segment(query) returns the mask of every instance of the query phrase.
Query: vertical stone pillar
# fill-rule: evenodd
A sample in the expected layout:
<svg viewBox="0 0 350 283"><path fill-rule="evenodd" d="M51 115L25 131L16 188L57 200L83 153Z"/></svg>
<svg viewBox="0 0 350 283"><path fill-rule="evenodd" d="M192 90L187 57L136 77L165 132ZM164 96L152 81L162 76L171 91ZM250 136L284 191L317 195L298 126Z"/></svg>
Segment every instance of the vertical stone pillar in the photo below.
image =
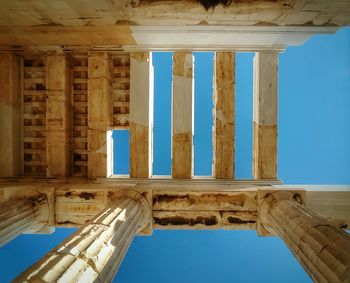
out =
<svg viewBox="0 0 350 283"><path fill-rule="evenodd" d="M215 52L214 69L214 107L213 116L214 120L213 135L213 177L219 179L232 179L234 176L234 166L235 162L234 158L235 142L235 52Z"/></svg>
<svg viewBox="0 0 350 283"><path fill-rule="evenodd" d="M277 179L277 121L278 99L278 53L275 51L262 51L256 53L254 59L254 98L253 109L254 113L253 138L253 179Z"/></svg>
<svg viewBox="0 0 350 283"><path fill-rule="evenodd" d="M193 174L193 139L194 121L193 117L194 111L194 62L192 53L188 52L175 52L173 56L173 75L172 106L172 177L180 179L190 179Z"/></svg>
<svg viewBox="0 0 350 283"><path fill-rule="evenodd" d="M268 195L262 202L259 215L261 223L266 230L281 237L304 268L315 282L350 282L350 235L343 231L337 228L327 220L319 216L302 205L298 202L298 198L285 192L276 192Z"/></svg>
<svg viewBox="0 0 350 283"><path fill-rule="evenodd" d="M100 177L106 177L108 172L107 163L107 132L111 124L112 108L110 88L110 74L111 64L109 58L109 54L106 52L90 52L88 59L88 177L93 179Z"/></svg>
<svg viewBox="0 0 350 283"><path fill-rule="evenodd" d="M21 90L22 86L21 71L21 57L11 52L0 52L0 132L0 177L6 177L18 175L21 175L22 171L22 127Z"/></svg>
<svg viewBox="0 0 350 283"><path fill-rule="evenodd" d="M47 131L46 140L47 160L48 164L47 175L50 177L65 177L70 175L71 169L71 157L70 153L71 143L70 137L71 129L71 62L68 54L54 52L56 53L48 53L46 61L46 84L47 88L46 111L46 121Z"/></svg>
<svg viewBox="0 0 350 283"><path fill-rule="evenodd" d="M37 225L39 221L40 207L43 204L47 202L45 197L40 196L35 198L29 198L17 200L11 200L0 203L0 246L4 245L19 235Z"/></svg>
<svg viewBox="0 0 350 283"><path fill-rule="evenodd" d="M118 199L114 205L105 209L61 244L54 249L35 264L13 281L15 282L111 282L120 264L126 253L131 242L137 231L146 225L150 216L150 211L146 199L138 195L138 197L125 197Z"/></svg>
<svg viewBox="0 0 350 283"><path fill-rule="evenodd" d="M130 178L148 178L152 173L152 138L153 116L153 69L151 53L147 52L130 53Z"/></svg>

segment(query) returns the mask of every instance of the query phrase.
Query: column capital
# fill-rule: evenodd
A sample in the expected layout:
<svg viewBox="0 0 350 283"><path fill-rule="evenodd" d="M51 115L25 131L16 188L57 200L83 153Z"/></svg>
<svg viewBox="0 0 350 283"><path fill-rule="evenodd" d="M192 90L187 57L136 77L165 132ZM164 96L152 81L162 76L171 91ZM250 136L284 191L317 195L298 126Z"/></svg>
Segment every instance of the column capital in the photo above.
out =
<svg viewBox="0 0 350 283"><path fill-rule="evenodd" d="M26 233L34 233L38 232L43 233L51 233L52 231L50 226L54 225L53 219L54 215L50 209L53 205L50 201L50 194L48 190L46 193L27 188L28 189L20 189L12 188L2 190L3 199L0 203L0 246L4 245L21 234Z"/></svg>
<svg viewBox="0 0 350 283"><path fill-rule="evenodd" d="M269 213L270 207L274 205L278 201L283 199L287 200L291 200L302 205L306 205L306 190L301 188L299 190L298 188L291 190L283 190L275 189L271 187L262 187L264 188L259 188L257 192L258 206L257 231L258 236L267 236L276 235L272 228L264 221L264 216Z"/></svg>
<svg viewBox="0 0 350 283"><path fill-rule="evenodd" d="M118 201L123 198L128 198L132 199L142 207L143 213L141 218L139 222L139 226L137 229L137 233L145 235L151 235L153 230L152 223L153 223L152 218L152 190L144 191L138 191L127 189L125 190L111 191L107 192L106 207L111 206Z"/></svg>

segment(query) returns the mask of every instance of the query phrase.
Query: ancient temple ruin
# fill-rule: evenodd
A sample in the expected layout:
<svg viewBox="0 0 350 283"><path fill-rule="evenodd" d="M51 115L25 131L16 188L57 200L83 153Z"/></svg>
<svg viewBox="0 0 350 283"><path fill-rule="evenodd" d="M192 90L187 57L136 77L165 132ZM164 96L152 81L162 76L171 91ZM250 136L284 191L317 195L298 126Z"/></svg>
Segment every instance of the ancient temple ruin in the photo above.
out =
<svg viewBox="0 0 350 283"><path fill-rule="evenodd" d="M162 1L153 0L87 1L50 0L36 1L2 0L0 6L0 243L4 245L22 233L52 233L55 227L78 227L78 231L16 278L13 282L111 282L135 235L150 235L153 229L250 229L262 236L279 235L315 282L350 282L350 236L342 230L350 226L350 192L306 190L289 186L277 177L277 140L278 54L288 46L302 45L311 35L334 33L339 27L350 25L350 5L348 1L296 0L239 0L207 10L196 0ZM194 178L193 173L193 51L215 51L214 80L213 170L210 178ZM167 178L152 177L153 81L152 55L153 51L173 51L172 110L172 175ZM235 51L255 52L254 65L253 180L236 180L234 175L235 127ZM119 178L113 175L111 130L130 129L130 178Z"/></svg>

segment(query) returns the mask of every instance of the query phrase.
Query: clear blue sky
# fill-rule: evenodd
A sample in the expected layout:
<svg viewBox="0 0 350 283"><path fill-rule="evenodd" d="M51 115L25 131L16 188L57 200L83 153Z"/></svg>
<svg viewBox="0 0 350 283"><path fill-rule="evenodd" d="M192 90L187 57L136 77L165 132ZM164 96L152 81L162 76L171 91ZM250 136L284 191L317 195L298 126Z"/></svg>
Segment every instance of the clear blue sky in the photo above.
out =
<svg viewBox="0 0 350 283"><path fill-rule="evenodd" d="M279 154L278 176L286 183L332 184L350 184L350 28L344 28L335 35L314 37L303 46L288 48L286 52L279 56L279 134L278 138ZM233 282L312 282L291 254L282 241L275 237L258 238L255 231L155 231L152 237L136 237L117 275L116 280L121 283L147 282L151 283L194 282L208 283ZM212 115L212 53L195 53L195 134L194 138L195 154L195 175L211 175L212 143L211 135ZM169 175L171 168L170 150L171 80L171 53L156 53L153 58L155 71L154 164L154 175ZM251 178L252 138L252 53L238 53L236 59L236 178ZM0 249L0 282L8 282L71 233L71 229L58 229L53 235L23 235ZM128 173L128 156L118 154L115 162L118 173ZM127 132L115 134L119 148L127 148L128 142ZM124 153L128 150L116 151Z"/></svg>

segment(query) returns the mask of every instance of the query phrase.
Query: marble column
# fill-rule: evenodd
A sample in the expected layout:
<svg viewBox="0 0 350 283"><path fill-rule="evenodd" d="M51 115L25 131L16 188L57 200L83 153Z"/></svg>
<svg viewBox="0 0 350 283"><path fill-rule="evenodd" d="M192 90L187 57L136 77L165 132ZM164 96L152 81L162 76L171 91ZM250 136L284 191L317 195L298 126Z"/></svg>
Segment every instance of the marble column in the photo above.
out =
<svg viewBox="0 0 350 283"><path fill-rule="evenodd" d="M286 192L277 192L271 194L263 200L260 211L260 216L261 222L266 230L281 237L304 268L315 282L350 282L350 235L344 231L337 228L325 218L319 216L298 202L298 198L286 197Z"/></svg>
<svg viewBox="0 0 350 283"><path fill-rule="evenodd" d="M124 257L133 238L139 229L143 227L148 220L150 211L146 201L143 197L134 198L128 197L122 197L116 201L113 205L106 208L96 216L87 224L83 226L71 236L13 281L16 282L107 282L111 282L120 264Z"/></svg>

